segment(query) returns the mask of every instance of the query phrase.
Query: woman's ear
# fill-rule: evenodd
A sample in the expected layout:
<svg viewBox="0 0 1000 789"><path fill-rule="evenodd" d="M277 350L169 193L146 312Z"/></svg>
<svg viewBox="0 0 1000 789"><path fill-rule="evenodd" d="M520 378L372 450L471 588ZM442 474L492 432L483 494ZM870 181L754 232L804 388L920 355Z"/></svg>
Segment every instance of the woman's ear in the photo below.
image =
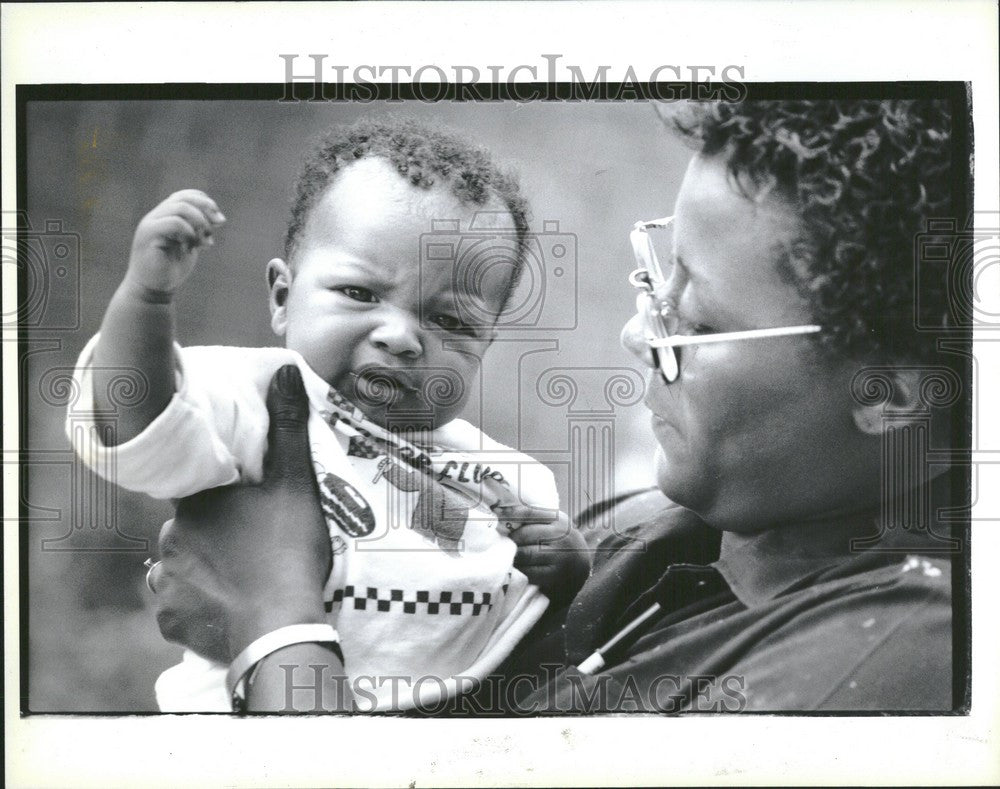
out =
<svg viewBox="0 0 1000 789"><path fill-rule="evenodd" d="M287 263L278 257L268 261L266 272L269 291L269 302L272 329L277 336L284 337L287 327L287 304L292 276L291 270Z"/></svg>
<svg viewBox="0 0 1000 789"><path fill-rule="evenodd" d="M923 370L912 367L880 368L865 380L858 383L864 396L859 396L859 391L855 391L854 423L862 433L874 436L881 435L890 423L885 417L887 413L893 414L892 425L899 427L900 418L911 412L915 418L926 419L927 409L921 395L920 387Z"/></svg>

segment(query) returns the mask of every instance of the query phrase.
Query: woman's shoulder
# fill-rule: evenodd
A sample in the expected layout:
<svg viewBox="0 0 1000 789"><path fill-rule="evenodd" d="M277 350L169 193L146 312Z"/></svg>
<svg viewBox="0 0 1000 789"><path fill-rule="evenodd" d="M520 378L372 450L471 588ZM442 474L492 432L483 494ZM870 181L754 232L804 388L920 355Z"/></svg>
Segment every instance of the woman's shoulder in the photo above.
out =
<svg viewBox="0 0 1000 789"><path fill-rule="evenodd" d="M592 505L577 516L576 524L595 551L595 564L623 551L641 551L646 557L667 555L672 562L707 564L717 559L721 535L690 511L669 500L655 487L629 492Z"/></svg>

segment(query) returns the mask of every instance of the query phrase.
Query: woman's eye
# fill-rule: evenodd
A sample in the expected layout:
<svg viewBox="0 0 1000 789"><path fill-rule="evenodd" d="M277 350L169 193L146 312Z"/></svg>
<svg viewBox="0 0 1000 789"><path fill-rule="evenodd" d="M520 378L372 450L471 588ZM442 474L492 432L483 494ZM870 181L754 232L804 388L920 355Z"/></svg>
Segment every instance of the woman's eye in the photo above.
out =
<svg viewBox="0 0 1000 789"><path fill-rule="evenodd" d="M685 335L700 335L717 333L715 329L709 325L688 320L683 319L679 321L677 333Z"/></svg>
<svg viewBox="0 0 1000 789"><path fill-rule="evenodd" d="M363 303L373 303L378 300L374 293L366 288L355 286L342 286L335 289L351 299Z"/></svg>
<svg viewBox="0 0 1000 789"><path fill-rule="evenodd" d="M680 321L677 327L677 334L683 334L690 337L705 334L717 334L718 330L705 323L698 323L690 321Z"/></svg>

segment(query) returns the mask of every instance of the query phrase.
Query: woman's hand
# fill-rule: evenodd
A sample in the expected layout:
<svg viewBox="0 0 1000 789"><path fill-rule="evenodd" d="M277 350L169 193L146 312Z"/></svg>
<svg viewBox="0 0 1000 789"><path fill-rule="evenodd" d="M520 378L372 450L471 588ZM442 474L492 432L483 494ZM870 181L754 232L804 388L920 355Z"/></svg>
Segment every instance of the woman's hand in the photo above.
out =
<svg viewBox="0 0 1000 789"><path fill-rule="evenodd" d="M563 603L572 600L590 574L592 554L583 536L565 513L532 508L527 506L497 508L496 513L501 520L511 523L514 527L509 536L518 545L514 564L555 603Z"/></svg>
<svg viewBox="0 0 1000 789"><path fill-rule="evenodd" d="M266 403L270 419L269 444L262 485L217 488L181 500L174 520L164 525L160 538L160 562L151 573L150 583L156 591L157 619L163 636L218 662L228 663L256 638L285 625L325 621L322 591L332 565L328 530L321 511L307 437L308 403L298 369L290 364L280 369L272 380Z"/></svg>

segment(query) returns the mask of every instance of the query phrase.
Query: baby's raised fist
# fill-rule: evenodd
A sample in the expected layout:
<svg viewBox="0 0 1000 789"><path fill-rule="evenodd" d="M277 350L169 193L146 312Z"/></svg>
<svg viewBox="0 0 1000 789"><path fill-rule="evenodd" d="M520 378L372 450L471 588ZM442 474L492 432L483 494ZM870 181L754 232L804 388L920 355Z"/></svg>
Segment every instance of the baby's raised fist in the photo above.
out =
<svg viewBox="0 0 1000 789"><path fill-rule="evenodd" d="M144 288L156 292L171 294L183 283L195 266L199 248L213 245L213 231L225 222L225 218L213 200L203 192L192 188L176 192L158 205L139 222L133 241L127 277Z"/></svg>

